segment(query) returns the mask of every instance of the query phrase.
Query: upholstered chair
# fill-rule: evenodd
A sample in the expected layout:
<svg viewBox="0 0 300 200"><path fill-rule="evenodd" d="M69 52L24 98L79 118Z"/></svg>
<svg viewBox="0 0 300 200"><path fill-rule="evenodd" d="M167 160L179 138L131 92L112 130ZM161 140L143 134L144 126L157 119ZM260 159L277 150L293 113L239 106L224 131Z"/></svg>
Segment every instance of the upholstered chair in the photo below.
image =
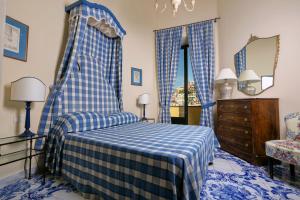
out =
<svg viewBox="0 0 300 200"><path fill-rule="evenodd" d="M285 121L287 132L286 140L275 140L267 141L266 144L266 155L268 156L269 160L269 170L270 176L273 180L273 165L274 159L279 160L290 165L290 173L292 178L295 178L295 165L300 165L300 112L295 112L297 113L292 113L285 116Z"/></svg>

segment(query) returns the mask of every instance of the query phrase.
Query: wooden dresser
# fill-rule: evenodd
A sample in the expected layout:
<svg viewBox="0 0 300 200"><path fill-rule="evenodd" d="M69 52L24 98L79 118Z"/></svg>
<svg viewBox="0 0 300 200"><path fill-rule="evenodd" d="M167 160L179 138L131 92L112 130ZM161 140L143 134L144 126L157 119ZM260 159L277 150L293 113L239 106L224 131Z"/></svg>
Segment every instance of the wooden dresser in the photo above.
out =
<svg viewBox="0 0 300 200"><path fill-rule="evenodd" d="M216 129L215 131L220 143L222 149L253 164L260 165L264 165L267 161L265 153L265 142L274 139L279 139L279 100L274 98L263 99L261 98L252 98L250 99L241 99L219 100L217 102L217 118Z"/></svg>

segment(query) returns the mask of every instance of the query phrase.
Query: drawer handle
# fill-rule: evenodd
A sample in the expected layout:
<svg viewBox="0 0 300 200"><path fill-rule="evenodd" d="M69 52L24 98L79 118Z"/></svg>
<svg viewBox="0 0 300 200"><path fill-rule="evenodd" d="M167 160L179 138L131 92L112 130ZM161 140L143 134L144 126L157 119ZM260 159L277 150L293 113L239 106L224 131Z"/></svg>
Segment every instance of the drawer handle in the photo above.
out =
<svg viewBox="0 0 300 200"><path fill-rule="evenodd" d="M247 122L248 120L248 118L244 118L244 121Z"/></svg>
<svg viewBox="0 0 300 200"><path fill-rule="evenodd" d="M246 130L245 133L246 134L250 133Z"/></svg>
<svg viewBox="0 0 300 200"><path fill-rule="evenodd" d="M248 109L248 106L246 105L245 104L244 109Z"/></svg>
<svg viewBox="0 0 300 200"><path fill-rule="evenodd" d="M248 147L250 145L246 144L245 143L245 147Z"/></svg>

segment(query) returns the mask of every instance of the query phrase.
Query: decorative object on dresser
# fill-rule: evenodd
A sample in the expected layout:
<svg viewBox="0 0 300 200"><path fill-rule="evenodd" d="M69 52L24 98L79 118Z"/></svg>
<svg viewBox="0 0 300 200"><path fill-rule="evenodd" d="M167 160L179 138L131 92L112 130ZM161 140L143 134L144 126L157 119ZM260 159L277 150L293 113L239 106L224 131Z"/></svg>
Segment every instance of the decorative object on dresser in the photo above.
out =
<svg viewBox="0 0 300 200"><path fill-rule="evenodd" d="M138 103L143 106L143 116L141 120L144 121L142 120L147 120L146 115L145 117L145 113L146 105L149 104L149 94L147 93L143 93L145 94L140 95L138 99Z"/></svg>
<svg viewBox="0 0 300 200"><path fill-rule="evenodd" d="M250 99L243 99L221 100L217 100L217 119L216 134L219 140L222 149L251 163L258 165L264 165L267 163L267 159L265 151L265 142L269 140L279 139L279 100L276 98L252 98Z"/></svg>
<svg viewBox="0 0 300 200"><path fill-rule="evenodd" d="M236 76L230 68L223 68L220 73L216 79L216 83L223 84L221 87L221 99L231 99L232 97L232 90L233 88L231 84L232 84L236 81L237 77Z"/></svg>
<svg viewBox="0 0 300 200"><path fill-rule="evenodd" d="M11 93L10 100L14 101L18 101L25 102L26 104L26 112L25 127L25 131L19 136L24 137L29 137L34 135L35 134L30 131L30 111L31 107L30 107L32 102L43 102L45 99L46 87L44 83L40 80L34 77L23 77L11 83Z"/></svg>

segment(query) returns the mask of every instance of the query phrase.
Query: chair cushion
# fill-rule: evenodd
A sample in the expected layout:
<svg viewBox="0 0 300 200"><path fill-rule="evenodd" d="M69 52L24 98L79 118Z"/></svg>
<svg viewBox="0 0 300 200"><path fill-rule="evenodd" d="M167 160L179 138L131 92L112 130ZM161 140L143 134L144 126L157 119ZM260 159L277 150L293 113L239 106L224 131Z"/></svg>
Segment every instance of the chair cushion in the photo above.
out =
<svg viewBox="0 0 300 200"><path fill-rule="evenodd" d="M274 140L270 141L267 141L266 144L266 155L268 156L287 163L295 165L300 165L300 142L295 140Z"/></svg>
<svg viewBox="0 0 300 200"><path fill-rule="evenodd" d="M300 112L295 112L297 113L292 113L285 116L285 120L287 131L287 139L290 140L294 140L296 139L300 141Z"/></svg>

